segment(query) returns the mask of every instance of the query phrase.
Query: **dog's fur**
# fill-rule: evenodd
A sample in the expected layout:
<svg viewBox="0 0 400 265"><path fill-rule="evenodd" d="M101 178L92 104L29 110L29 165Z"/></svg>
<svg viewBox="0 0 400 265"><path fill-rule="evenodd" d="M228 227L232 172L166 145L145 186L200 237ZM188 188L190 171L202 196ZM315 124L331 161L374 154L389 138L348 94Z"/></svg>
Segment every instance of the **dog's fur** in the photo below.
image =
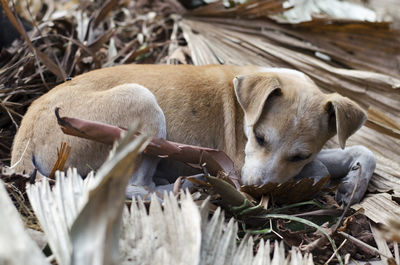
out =
<svg viewBox="0 0 400 265"><path fill-rule="evenodd" d="M364 111L354 102L337 94L325 94L320 91L312 80L302 73L293 70L247 66L242 67L213 65L204 66L138 65L125 65L93 71L76 77L56 87L35 101L26 113L14 141L11 165L18 163L15 169L30 171L34 168L31 157L34 157L36 165L43 174L48 174L55 161L57 148L63 140L73 147L66 165L76 167L81 174L87 174L92 168L97 169L106 158L108 147L101 144L63 134L57 125L53 109L60 106L62 115L98 121L127 128L134 121L140 121L144 132L169 139L178 142L220 149L226 152L233 160L237 168L242 170L242 179L245 184L260 184L268 182L283 182L296 175L317 156L326 141L337 133L340 145L344 148L346 139L362 126L366 118ZM149 180L154 172L144 172L142 178ZM147 167L151 168L154 161L150 161ZM154 94L156 99L152 95L146 88Z"/></svg>

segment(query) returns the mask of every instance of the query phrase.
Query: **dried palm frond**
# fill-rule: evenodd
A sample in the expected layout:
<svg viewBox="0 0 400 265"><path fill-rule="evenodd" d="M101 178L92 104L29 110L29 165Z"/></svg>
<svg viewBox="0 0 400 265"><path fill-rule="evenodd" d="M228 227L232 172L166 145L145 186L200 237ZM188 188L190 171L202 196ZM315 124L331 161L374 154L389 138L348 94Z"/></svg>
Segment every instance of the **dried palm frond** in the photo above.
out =
<svg viewBox="0 0 400 265"><path fill-rule="evenodd" d="M377 194L371 194L367 195L365 199L361 203L351 206L356 210L363 209L366 215L377 224L383 224L390 228L391 224L391 220L396 220L400 219L400 208L398 203L392 199L391 195L387 193L379 193Z"/></svg>

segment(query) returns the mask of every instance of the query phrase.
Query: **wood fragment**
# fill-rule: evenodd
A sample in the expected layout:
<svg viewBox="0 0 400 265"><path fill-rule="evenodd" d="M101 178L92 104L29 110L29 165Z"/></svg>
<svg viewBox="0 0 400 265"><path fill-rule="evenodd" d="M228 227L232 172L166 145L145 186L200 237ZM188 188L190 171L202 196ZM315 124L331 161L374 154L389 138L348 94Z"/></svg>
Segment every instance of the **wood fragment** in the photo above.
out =
<svg viewBox="0 0 400 265"><path fill-rule="evenodd" d="M380 255L389 259L391 257L384 253L383 253L376 248L371 246L356 238L342 231L340 231L336 232L343 236L347 239L351 241L355 244L361 246L370 250L378 255Z"/></svg>
<svg viewBox="0 0 400 265"><path fill-rule="evenodd" d="M336 255L339 250L344 246L347 241L347 239L345 239L334 252L331 256L324 264L324 265L328 265L331 261Z"/></svg>

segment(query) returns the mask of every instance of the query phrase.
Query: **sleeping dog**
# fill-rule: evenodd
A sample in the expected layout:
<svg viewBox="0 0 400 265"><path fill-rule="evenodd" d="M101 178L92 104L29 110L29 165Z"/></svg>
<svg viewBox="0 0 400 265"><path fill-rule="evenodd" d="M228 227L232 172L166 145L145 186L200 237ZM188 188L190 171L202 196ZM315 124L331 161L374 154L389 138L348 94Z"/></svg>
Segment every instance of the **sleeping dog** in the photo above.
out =
<svg viewBox="0 0 400 265"><path fill-rule="evenodd" d="M241 175L243 184L263 184L269 182L284 182L294 177L311 176L319 177L329 174L334 178L343 178L344 183L338 193L338 200L348 203L359 168L362 167L360 184L352 202L359 201L364 194L375 167L374 155L367 149L359 146L344 149L346 140L362 126L366 119L365 113L355 102L338 94L323 94L309 77L295 70L252 66L229 66L213 65L201 66L179 65L124 65L92 71L76 77L56 87L32 103L23 119L14 141L11 164L18 170L31 171L36 167L42 175L48 175L54 163L56 148L63 141L72 147L66 166L76 167L82 176L100 166L107 157L109 146L62 134L52 110L60 106L63 115L102 122L126 128L134 121L141 122L141 132L173 141L223 150L234 162ZM143 156L140 166L131 180L130 185L157 188L154 179L158 158ZM321 150L324 144L337 133L341 149ZM177 176L185 173L184 165L167 166L166 176Z"/></svg>

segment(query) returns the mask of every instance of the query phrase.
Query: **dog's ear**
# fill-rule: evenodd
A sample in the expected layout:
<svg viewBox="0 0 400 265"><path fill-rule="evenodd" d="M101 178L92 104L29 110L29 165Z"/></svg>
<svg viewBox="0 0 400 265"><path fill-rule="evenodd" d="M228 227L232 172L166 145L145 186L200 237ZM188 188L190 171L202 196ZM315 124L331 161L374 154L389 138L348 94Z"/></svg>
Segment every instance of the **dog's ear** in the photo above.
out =
<svg viewBox="0 0 400 265"><path fill-rule="evenodd" d="M347 139L354 133L363 125L367 118L366 113L362 110L360 106L351 100L336 93L328 95L329 96L324 106L325 111L327 111L329 115L329 130L333 132L333 133L337 133L340 146L343 150L345 148L345 144Z"/></svg>
<svg viewBox="0 0 400 265"><path fill-rule="evenodd" d="M270 96L274 95L278 95L282 94L279 82L275 77L270 76L266 74L256 73L258 74L252 74L240 76L235 77L233 81L235 93L238 101L244 112L245 116L246 126L253 126L259 119L263 109L266 101Z"/></svg>

